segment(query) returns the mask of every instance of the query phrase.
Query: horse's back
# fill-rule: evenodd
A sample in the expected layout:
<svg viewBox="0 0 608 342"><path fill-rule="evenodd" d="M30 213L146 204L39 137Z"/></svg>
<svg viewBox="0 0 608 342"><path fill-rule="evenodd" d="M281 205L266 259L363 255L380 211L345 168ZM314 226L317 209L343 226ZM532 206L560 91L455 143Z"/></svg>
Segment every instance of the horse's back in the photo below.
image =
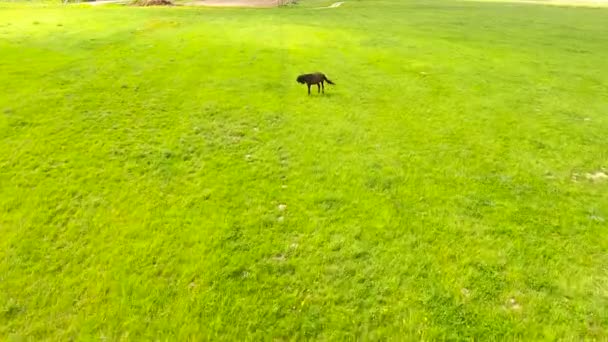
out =
<svg viewBox="0 0 608 342"><path fill-rule="evenodd" d="M312 83L319 83L323 81L324 79L324 74L319 72L315 72L315 73L310 74L310 79Z"/></svg>

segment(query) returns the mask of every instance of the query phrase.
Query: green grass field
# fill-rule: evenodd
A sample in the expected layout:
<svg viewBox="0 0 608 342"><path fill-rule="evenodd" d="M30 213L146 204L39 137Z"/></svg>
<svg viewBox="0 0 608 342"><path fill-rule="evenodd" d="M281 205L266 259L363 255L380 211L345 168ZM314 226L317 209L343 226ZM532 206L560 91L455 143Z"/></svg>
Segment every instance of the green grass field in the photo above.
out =
<svg viewBox="0 0 608 342"><path fill-rule="evenodd" d="M449 339L502 340L608 340L608 182L600 177L608 168L608 9L448 1L348 0L339 9L312 9L332 1L302 0L298 6L272 9L150 8L103 6L0 3L0 341L72 340L426 340ZM326 87L326 94L306 96L306 87L295 83L297 74L319 70L338 85Z"/></svg>

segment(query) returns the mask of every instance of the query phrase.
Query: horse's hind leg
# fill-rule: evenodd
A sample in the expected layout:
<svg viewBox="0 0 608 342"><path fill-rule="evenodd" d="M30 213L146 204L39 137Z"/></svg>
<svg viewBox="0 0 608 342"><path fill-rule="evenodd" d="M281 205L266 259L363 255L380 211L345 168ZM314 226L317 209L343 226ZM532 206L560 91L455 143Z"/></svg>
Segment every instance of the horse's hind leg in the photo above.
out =
<svg viewBox="0 0 608 342"><path fill-rule="evenodd" d="M319 94L321 92L321 88L320 83L317 83L318 91Z"/></svg>
<svg viewBox="0 0 608 342"><path fill-rule="evenodd" d="M307 84L308 90L308 95L310 95L310 92L311 84Z"/></svg>

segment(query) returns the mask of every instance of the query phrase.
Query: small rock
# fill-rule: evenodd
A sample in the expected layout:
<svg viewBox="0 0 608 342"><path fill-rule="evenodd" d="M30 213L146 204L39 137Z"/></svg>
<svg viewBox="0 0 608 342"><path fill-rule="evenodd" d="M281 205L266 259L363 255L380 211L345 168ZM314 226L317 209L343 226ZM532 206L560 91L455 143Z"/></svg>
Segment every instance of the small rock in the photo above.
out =
<svg viewBox="0 0 608 342"><path fill-rule="evenodd" d="M602 223L606 221L605 220L603 217L596 215L590 215L589 218L590 220Z"/></svg>
<svg viewBox="0 0 608 342"><path fill-rule="evenodd" d="M277 221L280 222L284 222L284 218L285 217L281 216L277 218Z"/></svg>
<svg viewBox="0 0 608 342"><path fill-rule="evenodd" d="M281 211L285 211L287 207L287 205L285 204L279 204L278 206L278 210Z"/></svg>
<svg viewBox="0 0 608 342"><path fill-rule="evenodd" d="M470 295L470 290L469 290L466 288L462 288L461 290L461 294L465 297L469 297Z"/></svg>
<svg viewBox="0 0 608 342"><path fill-rule="evenodd" d="M588 173L584 176L589 180L590 180L594 182L601 181L608 179L608 174L607 174L602 171L598 171L594 173Z"/></svg>
<svg viewBox="0 0 608 342"><path fill-rule="evenodd" d="M517 302L515 298L513 298L513 297L509 299L507 305L510 309L514 310L518 310L521 309L521 305Z"/></svg>
<svg viewBox="0 0 608 342"><path fill-rule="evenodd" d="M286 259L285 255L281 254L279 254L272 257L272 260L279 262L285 261Z"/></svg>
<svg viewBox="0 0 608 342"><path fill-rule="evenodd" d="M574 182L578 182L580 175L577 173L572 173L571 176L571 180Z"/></svg>

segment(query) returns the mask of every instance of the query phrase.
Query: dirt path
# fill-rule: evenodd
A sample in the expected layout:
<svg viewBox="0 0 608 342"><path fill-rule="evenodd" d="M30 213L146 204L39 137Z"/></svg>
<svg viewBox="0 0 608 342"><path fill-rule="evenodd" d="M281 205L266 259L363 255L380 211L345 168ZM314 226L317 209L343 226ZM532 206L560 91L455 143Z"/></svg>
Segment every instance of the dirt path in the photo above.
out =
<svg viewBox="0 0 608 342"><path fill-rule="evenodd" d="M183 5L198 6L202 6L225 7L275 7L281 5L287 1L283 0L199 0L186 3Z"/></svg>
<svg viewBox="0 0 608 342"><path fill-rule="evenodd" d="M263 8L276 7L283 4L287 2L287 0L197 0L193 1L179 4L177 5L194 6L226 7L259 7ZM95 6L107 4L121 4L128 3L130 0L99 0L95 1L87 2L89 4Z"/></svg>
<svg viewBox="0 0 608 342"><path fill-rule="evenodd" d="M286 4L290 1L286 0L198 0L186 3L184 5L201 6L230 7L275 7ZM318 9L325 8L335 8L340 6L345 2L336 2L331 5L326 7L318 7Z"/></svg>
<svg viewBox="0 0 608 342"><path fill-rule="evenodd" d="M290 0L196 0L194 1L186 2L179 5L192 6L226 7L247 7L266 8L275 7L286 4ZM128 3L128 0L100 0L98 1L92 1L87 3L94 6L106 4L119 4ZM317 9L336 8L342 5L345 2L336 2L329 6L325 7L320 7Z"/></svg>
<svg viewBox="0 0 608 342"><path fill-rule="evenodd" d="M129 1L123 0L104 0L100 1L95 1L87 2L87 4L89 4L93 6L95 6L107 4L124 4L128 2Z"/></svg>
<svg viewBox="0 0 608 342"><path fill-rule="evenodd" d="M321 9L336 8L342 5L345 2L336 2L330 5L331 6L322 7L318 7L315 9Z"/></svg>

